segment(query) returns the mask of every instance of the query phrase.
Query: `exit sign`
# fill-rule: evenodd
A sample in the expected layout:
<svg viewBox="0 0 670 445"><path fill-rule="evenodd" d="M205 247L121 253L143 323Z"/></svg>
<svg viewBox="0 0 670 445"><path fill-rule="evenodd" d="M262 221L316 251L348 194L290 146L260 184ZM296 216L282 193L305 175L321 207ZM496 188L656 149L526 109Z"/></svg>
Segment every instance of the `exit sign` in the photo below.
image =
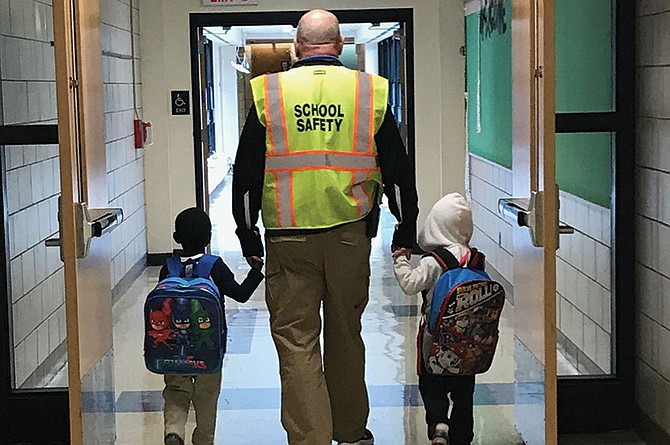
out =
<svg viewBox="0 0 670 445"><path fill-rule="evenodd" d="M235 6L254 5L258 5L258 0L203 0L203 6Z"/></svg>

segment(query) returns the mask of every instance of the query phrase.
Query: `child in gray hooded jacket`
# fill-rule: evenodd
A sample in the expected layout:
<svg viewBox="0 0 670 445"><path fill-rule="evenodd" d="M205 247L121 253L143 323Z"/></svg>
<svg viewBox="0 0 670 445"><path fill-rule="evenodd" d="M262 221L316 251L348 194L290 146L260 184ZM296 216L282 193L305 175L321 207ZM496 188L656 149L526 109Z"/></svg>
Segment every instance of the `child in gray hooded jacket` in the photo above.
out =
<svg viewBox="0 0 670 445"><path fill-rule="evenodd" d="M433 375L427 372L422 361L419 376L419 387L426 412L426 421L428 428L428 435L432 445L470 445L474 436L473 402L475 383L475 375L453 376ZM452 193L445 196L433 206L418 236L418 245L427 252L442 248L447 250L458 260L460 265L483 269L484 255L473 255L469 245L473 230L472 214L470 206L463 196L457 193ZM432 255L424 256L415 268L405 256L394 252L394 274L404 293L414 295L421 292L424 297L423 311L424 317L429 313L435 284L443 272L442 267ZM453 403L451 416L448 416L450 399Z"/></svg>

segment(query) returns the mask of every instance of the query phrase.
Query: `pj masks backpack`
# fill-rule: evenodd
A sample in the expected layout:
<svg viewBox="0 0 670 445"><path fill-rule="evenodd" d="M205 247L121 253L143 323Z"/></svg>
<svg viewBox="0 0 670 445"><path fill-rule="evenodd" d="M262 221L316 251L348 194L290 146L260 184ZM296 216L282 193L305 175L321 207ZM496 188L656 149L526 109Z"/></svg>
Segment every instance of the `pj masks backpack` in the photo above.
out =
<svg viewBox="0 0 670 445"><path fill-rule="evenodd" d="M145 365L149 371L159 374L183 374L188 375L217 373L221 368L225 351L227 330L222 301L217 287L210 279L210 272L218 257L206 254L191 263L183 264L177 255L167 260L168 277L158 283L156 287L148 294L144 307L145 330L144 343Z"/></svg>
<svg viewBox="0 0 670 445"><path fill-rule="evenodd" d="M484 256L472 248L468 264L461 264L447 249L439 249L425 255L434 257L443 269L443 273L435 284L429 314L424 320L419 331L418 343L420 347L418 353L419 360L423 360L424 369L431 375L461 376L485 373L491 366L499 336L498 326L505 298L505 290L501 284L492 280L484 270Z"/></svg>

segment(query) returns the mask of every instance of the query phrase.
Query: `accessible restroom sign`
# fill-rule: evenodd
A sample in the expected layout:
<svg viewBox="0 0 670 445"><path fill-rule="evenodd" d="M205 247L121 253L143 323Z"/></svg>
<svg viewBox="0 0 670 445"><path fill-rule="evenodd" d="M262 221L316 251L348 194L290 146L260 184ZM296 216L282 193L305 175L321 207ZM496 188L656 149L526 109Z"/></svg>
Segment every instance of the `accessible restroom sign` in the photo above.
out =
<svg viewBox="0 0 670 445"><path fill-rule="evenodd" d="M258 0L202 0L204 6L235 6L254 5L258 5Z"/></svg>

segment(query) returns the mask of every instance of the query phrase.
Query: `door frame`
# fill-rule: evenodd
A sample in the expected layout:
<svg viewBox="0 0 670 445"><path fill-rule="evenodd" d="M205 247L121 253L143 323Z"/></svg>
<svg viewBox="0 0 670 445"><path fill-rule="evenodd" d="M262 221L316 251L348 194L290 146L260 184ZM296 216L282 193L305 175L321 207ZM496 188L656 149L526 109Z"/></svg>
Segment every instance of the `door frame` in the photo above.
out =
<svg viewBox="0 0 670 445"><path fill-rule="evenodd" d="M198 40L198 29L209 26L271 25L279 23L290 23L297 27L299 19L307 10L300 11L280 12L191 13L189 18L190 34L193 126L195 173L195 191L197 207L204 209L208 207L205 198L209 195L205 189L205 163L203 157L201 126L202 118L201 109L202 105L201 82ZM407 139L407 151L413 173L415 170L415 158L416 136L415 132L414 57L414 13L412 8L382 8L378 9L336 9L330 10L336 14L341 23L380 22L401 22L405 24L406 38L406 79Z"/></svg>
<svg viewBox="0 0 670 445"><path fill-rule="evenodd" d="M69 442L69 397L67 388L13 389L13 353L10 346L10 341L13 337L9 301L11 297L10 281L7 275L9 268L7 227L9 223L9 216L7 204L6 163L4 153L0 158L0 191L2 195L1 211L4 224L0 228L0 248L4 254L0 258L0 302L0 408L0 416L2 427L2 439L10 443L43 443L46 437L50 443L60 443L64 444ZM4 151L7 145L58 145L58 125L20 125L0 126L0 150ZM44 417L45 411L51 414Z"/></svg>
<svg viewBox="0 0 670 445"><path fill-rule="evenodd" d="M634 279L635 273L635 235L635 215L632 210L635 206L635 118L636 78L635 74L636 48L635 30L636 12L635 2L628 0L614 0L613 42L615 63L613 68L614 88L614 111L599 113L567 113L556 114L556 133L595 132L610 132L616 134L612 162L614 169L611 208L614 214L612 273L614 308L613 326L615 333L612 345L614 349L613 374L608 376L564 376L558 378L558 433L581 433L633 428L636 422L635 407L635 362L636 358L635 331L635 317L636 299Z"/></svg>

